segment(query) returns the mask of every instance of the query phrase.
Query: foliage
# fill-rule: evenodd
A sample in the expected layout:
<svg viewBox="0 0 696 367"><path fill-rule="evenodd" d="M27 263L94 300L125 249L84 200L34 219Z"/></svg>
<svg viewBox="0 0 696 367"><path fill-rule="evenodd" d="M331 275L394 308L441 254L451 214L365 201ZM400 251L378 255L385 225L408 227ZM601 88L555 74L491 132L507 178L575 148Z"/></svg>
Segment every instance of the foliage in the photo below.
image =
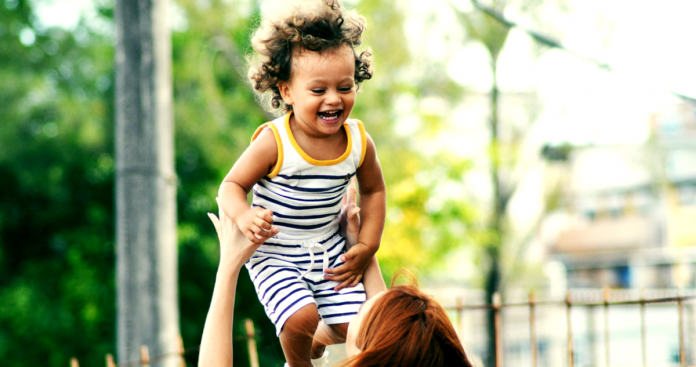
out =
<svg viewBox="0 0 696 367"><path fill-rule="evenodd" d="M0 109L2 116L0 128L0 259L0 357L7 366L46 365L65 365L70 355L79 355L93 361L103 361L104 354L112 349L114 317L113 167L111 134L113 121L111 77L113 53L108 39L84 30L71 34L59 29L41 29L34 26L29 2L7 1L0 5L0 84Z"/></svg>

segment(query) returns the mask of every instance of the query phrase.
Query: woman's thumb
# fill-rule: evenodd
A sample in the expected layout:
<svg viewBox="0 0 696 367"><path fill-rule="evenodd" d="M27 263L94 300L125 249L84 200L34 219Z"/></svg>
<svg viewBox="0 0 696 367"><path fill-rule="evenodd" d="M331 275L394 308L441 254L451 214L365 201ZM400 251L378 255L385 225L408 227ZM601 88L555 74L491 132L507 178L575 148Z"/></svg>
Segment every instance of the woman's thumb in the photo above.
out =
<svg viewBox="0 0 696 367"><path fill-rule="evenodd" d="M348 213L348 218L351 219L357 215L360 211L360 208L358 207L354 207L356 208L352 208Z"/></svg>

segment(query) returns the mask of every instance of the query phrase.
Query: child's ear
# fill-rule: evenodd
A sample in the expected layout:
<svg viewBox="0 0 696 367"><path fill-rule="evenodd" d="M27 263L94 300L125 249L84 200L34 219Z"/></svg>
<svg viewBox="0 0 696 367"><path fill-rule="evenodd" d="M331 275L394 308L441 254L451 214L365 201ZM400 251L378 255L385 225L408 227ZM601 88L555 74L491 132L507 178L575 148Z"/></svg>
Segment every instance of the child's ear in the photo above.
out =
<svg viewBox="0 0 696 367"><path fill-rule="evenodd" d="M281 96L286 105L292 105L293 101L289 86L287 82L283 81L279 81L278 84L278 88Z"/></svg>

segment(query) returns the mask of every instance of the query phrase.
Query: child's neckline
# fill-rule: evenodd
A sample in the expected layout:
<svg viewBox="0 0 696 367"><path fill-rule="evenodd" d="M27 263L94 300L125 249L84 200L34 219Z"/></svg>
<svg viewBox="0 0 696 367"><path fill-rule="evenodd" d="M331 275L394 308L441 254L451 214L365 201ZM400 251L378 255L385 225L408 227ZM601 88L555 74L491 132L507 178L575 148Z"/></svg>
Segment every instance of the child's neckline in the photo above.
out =
<svg viewBox="0 0 696 367"><path fill-rule="evenodd" d="M338 158L330 160L321 160L315 159L308 155L299 145L294 136L290 127L290 118L293 113L291 110L284 118L285 131L287 131L288 137L292 145L299 155L308 163L319 166L325 166L334 165L342 162L350 155L352 147L352 138L349 126L344 121L343 125L347 138L347 144L345 152Z"/></svg>

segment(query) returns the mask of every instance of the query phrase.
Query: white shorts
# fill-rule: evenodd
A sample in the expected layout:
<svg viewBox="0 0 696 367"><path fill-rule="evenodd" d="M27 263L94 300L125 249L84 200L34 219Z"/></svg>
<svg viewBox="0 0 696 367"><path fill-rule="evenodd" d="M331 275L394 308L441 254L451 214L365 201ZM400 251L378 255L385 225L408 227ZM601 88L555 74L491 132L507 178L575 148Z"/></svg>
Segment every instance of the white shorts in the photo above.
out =
<svg viewBox="0 0 696 367"><path fill-rule="evenodd" d="M344 288L338 291L332 290L339 282L324 279L324 268L333 268L343 263L339 258L345 251L345 240L337 231L309 240L282 240L271 238L258 248L246 265L260 301L264 306L266 314L276 327L276 333L279 335L287 319L297 311L308 304L315 303L324 324L334 324L347 323L355 316L366 297L363 283L351 288Z"/></svg>

